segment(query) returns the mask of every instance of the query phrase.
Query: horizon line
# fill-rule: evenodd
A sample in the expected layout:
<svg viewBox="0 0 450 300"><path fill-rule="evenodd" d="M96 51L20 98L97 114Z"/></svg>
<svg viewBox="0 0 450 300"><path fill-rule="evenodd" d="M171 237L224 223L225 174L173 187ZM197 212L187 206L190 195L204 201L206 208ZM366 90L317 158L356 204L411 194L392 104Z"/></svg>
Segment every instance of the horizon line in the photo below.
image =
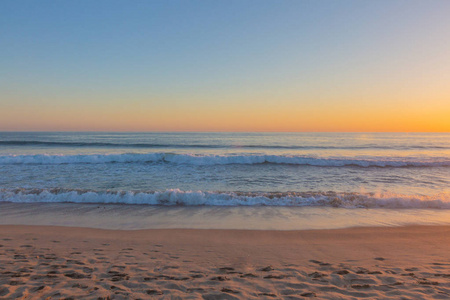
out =
<svg viewBox="0 0 450 300"><path fill-rule="evenodd" d="M137 131L117 130L0 130L1 133L17 132L28 133L39 133L52 132L65 133L63 132L72 133L450 133L450 131L208 131L174 130L175 131L167 130L147 130L149 131L141 130Z"/></svg>

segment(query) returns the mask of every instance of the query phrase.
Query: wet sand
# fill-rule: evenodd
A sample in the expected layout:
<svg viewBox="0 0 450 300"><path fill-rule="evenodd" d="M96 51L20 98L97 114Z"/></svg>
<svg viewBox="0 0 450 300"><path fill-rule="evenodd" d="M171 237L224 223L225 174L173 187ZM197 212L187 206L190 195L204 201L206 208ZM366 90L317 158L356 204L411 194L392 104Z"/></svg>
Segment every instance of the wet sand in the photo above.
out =
<svg viewBox="0 0 450 300"><path fill-rule="evenodd" d="M1 225L0 230L0 299L134 299L162 298L203 299L303 299L308 296L323 299L348 299L355 298L388 299L450 299L450 226L421 226L358 228L327 230L283 231L159 229L130 231L48 226L17 226Z"/></svg>

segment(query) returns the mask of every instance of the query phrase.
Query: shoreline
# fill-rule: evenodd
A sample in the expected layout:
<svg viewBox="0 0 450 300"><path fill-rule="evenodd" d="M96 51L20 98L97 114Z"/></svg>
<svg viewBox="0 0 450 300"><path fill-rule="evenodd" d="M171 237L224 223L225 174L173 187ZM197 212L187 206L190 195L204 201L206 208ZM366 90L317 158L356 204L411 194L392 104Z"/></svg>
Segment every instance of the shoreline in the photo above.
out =
<svg viewBox="0 0 450 300"><path fill-rule="evenodd" d="M244 299L275 298L298 299L317 296L322 299L365 297L388 299L396 299L400 297L444 299L450 297L450 226L359 227L342 229L298 230L172 229L115 230L54 226L0 225L0 300L20 297L60 299L71 297L89 299L108 296L117 299L126 299L178 297L185 299Z"/></svg>
<svg viewBox="0 0 450 300"><path fill-rule="evenodd" d="M255 207L247 206L226 207L202 206L165 206L108 204L109 205L91 204L53 203L12 203L0 202L0 225L34 225L44 226L48 225L122 230L163 229L189 228L194 229L234 229L263 230L297 230L330 229L358 227L386 227L412 225L450 225L450 210L444 209L388 209L378 208L368 209L356 208L352 209L329 207L289 207L259 206ZM413 219L415 224L411 224Z"/></svg>

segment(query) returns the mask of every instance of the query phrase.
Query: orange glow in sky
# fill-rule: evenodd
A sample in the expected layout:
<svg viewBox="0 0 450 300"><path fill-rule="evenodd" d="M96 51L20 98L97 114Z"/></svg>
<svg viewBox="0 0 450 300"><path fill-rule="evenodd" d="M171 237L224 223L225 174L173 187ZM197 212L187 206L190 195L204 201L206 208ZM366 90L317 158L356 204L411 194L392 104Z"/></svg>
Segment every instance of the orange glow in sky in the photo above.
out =
<svg viewBox="0 0 450 300"><path fill-rule="evenodd" d="M347 1L343 4L332 1L283 1L256 5L252 2L227 5L227 1L213 3L179 2L175 5L147 2L136 8L130 4L78 3L54 2L51 6L10 2L0 4L0 17L4 34L0 42L0 130L48 131L255 131L450 132L450 17L450 1L395 1Z"/></svg>

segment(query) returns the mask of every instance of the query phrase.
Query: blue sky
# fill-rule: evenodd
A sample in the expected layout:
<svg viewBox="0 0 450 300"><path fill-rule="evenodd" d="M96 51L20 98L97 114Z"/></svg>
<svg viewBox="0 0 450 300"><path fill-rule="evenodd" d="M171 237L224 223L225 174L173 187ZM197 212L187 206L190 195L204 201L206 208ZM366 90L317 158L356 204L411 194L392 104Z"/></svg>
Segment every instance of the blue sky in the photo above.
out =
<svg viewBox="0 0 450 300"><path fill-rule="evenodd" d="M371 108L378 114L383 110L374 103L379 101L385 107L394 102L397 111L405 102L405 98L418 102L428 100L435 110L450 110L441 99L448 95L449 63L450 1L0 1L0 109L10 112L0 122L0 130L21 129L48 129L61 127L65 129L167 130L246 130L222 122L209 128L211 120L178 122L173 129L163 119L146 124L144 119L133 125L133 107L136 119L145 117L139 114L146 110L151 118L168 115L172 112L179 117L185 112L192 114L219 114L221 110L237 115L229 124L255 111L255 122L259 124L266 113L280 107L279 116L293 110L302 119L302 107L310 114L322 110L329 115L338 107L348 110L353 107L358 115ZM77 126L76 120L68 120L71 112L88 123L98 115L106 127L92 123L91 127ZM315 128L291 121L288 125L275 128L298 130ZM125 109L127 117L117 127L111 126L121 107ZM430 99L410 97L409 93L430 95ZM65 115L66 123L54 114ZM29 119L21 121L21 111Z"/></svg>

